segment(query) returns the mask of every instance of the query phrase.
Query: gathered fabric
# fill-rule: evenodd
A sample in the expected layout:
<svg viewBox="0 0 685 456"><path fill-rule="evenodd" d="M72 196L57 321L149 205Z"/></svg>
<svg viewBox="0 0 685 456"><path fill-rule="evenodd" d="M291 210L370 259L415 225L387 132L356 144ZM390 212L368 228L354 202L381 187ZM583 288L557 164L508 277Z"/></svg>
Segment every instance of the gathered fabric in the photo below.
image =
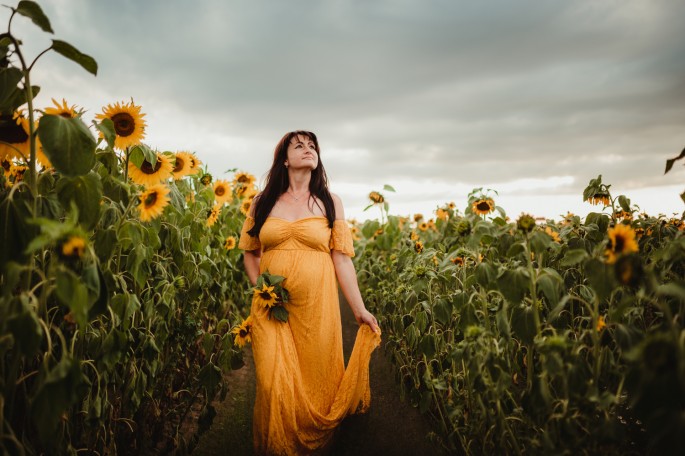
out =
<svg viewBox="0 0 685 456"><path fill-rule="evenodd" d="M365 324L360 326L348 364L344 365L341 322L336 274L330 251L334 249L354 257L351 232L344 220L336 220L331 230L325 217L315 216L293 221L270 216L263 225L259 237L252 237L246 232L254 226L254 219L248 216L244 223L238 247L245 250L263 249L259 271L286 277L283 286L289 291L290 299L285 306L289 313L287 323L269 317L268 310L253 301L251 309L252 320L252 347L256 373L256 395L253 420L254 454L283 455L315 454L329 445L335 429L346 415L366 412L370 404L368 365L372 352L380 343L380 336Z"/></svg>

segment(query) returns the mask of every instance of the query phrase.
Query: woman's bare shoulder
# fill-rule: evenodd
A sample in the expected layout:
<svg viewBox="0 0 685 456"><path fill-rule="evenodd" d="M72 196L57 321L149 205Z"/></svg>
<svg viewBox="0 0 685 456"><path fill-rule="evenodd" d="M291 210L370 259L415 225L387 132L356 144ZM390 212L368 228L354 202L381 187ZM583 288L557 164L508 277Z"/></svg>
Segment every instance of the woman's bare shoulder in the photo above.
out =
<svg viewBox="0 0 685 456"><path fill-rule="evenodd" d="M333 193L331 193L331 195L334 205L336 217L336 220L344 220L344 207L341 199L337 194Z"/></svg>

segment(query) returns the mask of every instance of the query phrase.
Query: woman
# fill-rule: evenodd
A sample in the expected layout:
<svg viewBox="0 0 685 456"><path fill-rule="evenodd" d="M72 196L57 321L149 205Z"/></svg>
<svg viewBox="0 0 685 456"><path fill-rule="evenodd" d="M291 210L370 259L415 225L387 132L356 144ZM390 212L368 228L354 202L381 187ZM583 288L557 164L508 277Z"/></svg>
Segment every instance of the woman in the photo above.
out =
<svg viewBox="0 0 685 456"><path fill-rule="evenodd" d="M380 331L375 317L365 309L351 258L354 254L350 231L346 224L341 199L328 191L326 174L320 159L320 151L316 136L308 131L295 131L285 135L277 145L264 190L255 198L242 230L239 247L245 251L243 262L252 285L263 272L286 277L283 286L290 292L290 301L285 305L290 315L285 323L268 316L268 311L254 300L252 304L252 345L257 382L253 424L254 447L256 454L309 454L319 452L328 446L335 428L347 414L367 411L370 400L368 365L371 353L380 342ZM342 334L336 278L360 326L348 367L343 367Z"/></svg>

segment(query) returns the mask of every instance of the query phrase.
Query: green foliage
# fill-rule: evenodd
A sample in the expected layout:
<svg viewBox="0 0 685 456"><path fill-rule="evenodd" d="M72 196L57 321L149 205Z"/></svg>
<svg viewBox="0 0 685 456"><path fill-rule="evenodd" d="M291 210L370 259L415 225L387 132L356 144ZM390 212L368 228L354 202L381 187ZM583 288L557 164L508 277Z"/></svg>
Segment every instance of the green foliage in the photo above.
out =
<svg viewBox="0 0 685 456"><path fill-rule="evenodd" d="M615 264L607 264L608 231L618 222L612 203L631 215L637 212L622 194L607 206L612 213L590 213L583 223L577 216L569 216L559 223L549 221L541 225L528 217L522 226L499 217L487 220L472 213L449 212L449 218L424 232L412 223L396 224L367 221L356 230L362 236L355 244L357 271L366 304L379 320L391 358L395 361L403 397L433 417L436 438L447 451L462 454L501 454L632 453L681 454L685 448L682 414L685 409L684 321L685 311L685 241L682 220L644 216L627 221L638 237L639 253L619 254ZM586 199L608 197L609 185L602 184L600 176L589 183ZM418 253L409 235L413 232L425 248ZM469 197L474 201L488 196L476 188Z"/></svg>

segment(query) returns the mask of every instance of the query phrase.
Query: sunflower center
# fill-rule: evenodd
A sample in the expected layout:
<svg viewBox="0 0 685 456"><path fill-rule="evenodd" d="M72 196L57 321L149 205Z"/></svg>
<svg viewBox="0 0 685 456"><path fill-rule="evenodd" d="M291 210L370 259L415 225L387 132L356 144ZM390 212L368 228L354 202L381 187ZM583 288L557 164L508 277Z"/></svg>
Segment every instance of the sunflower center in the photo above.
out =
<svg viewBox="0 0 685 456"><path fill-rule="evenodd" d="M481 201L476 206L478 210L483 211L488 211L490 210L490 206L488 202L486 201Z"/></svg>
<svg viewBox="0 0 685 456"><path fill-rule="evenodd" d="M268 291L264 291L260 292L260 297L265 300L271 300L273 299L271 293Z"/></svg>
<svg viewBox="0 0 685 456"><path fill-rule="evenodd" d="M160 169L162 165L161 160L158 159L153 170L151 163L146 160L144 160L141 166L140 170L145 173L148 174L154 174Z"/></svg>
<svg viewBox="0 0 685 456"><path fill-rule="evenodd" d="M26 142L28 139L28 135L20 125L18 125L11 115L2 115L0 118L0 140L12 144L20 144Z"/></svg>
<svg viewBox="0 0 685 456"><path fill-rule="evenodd" d="M616 236L614 243L614 251L618 253L623 252L625 245L625 238L622 236Z"/></svg>
<svg viewBox="0 0 685 456"><path fill-rule="evenodd" d="M226 192L225 193L225 188L222 186L220 186L216 188L215 193L218 196L223 196Z"/></svg>
<svg viewBox="0 0 685 456"><path fill-rule="evenodd" d="M243 328L241 328L239 332L239 336L243 338L247 336L249 332L249 331Z"/></svg>
<svg viewBox="0 0 685 456"><path fill-rule="evenodd" d="M177 173L183 169L185 164L184 160L180 157L177 156L176 158L176 162L175 166L173 170L174 173Z"/></svg>
<svg viewBox="0 0 685 456"><path fill-rule="evenodd" d="M2 160L2 162L1 164L3 169L7 172L9 172L11 165L11 163L7 160Z"/></svg>
<svg viewBox="0 0 685 456"><path fill-rule="evenodd" d="M114 124L115 131L118 136L125 137L130 136L135 130L135 121L133 117L128 113L117 113L112 116L111 119Z"/></svg>
<svg viewBox="0 0 685 456"><path fill-rule="evenodd" d="M71 118L73 117L70 112L66 111L64 111L59 113L59 116L66 118Z"/></svg>
<svg viewBox="0 0 685 456"><path fill-rule="evenodd" d="M144 201L145 207L147 208L151 207L156 203L158 196L157 192L151 192L151 193L147 195Z"/></svg>

